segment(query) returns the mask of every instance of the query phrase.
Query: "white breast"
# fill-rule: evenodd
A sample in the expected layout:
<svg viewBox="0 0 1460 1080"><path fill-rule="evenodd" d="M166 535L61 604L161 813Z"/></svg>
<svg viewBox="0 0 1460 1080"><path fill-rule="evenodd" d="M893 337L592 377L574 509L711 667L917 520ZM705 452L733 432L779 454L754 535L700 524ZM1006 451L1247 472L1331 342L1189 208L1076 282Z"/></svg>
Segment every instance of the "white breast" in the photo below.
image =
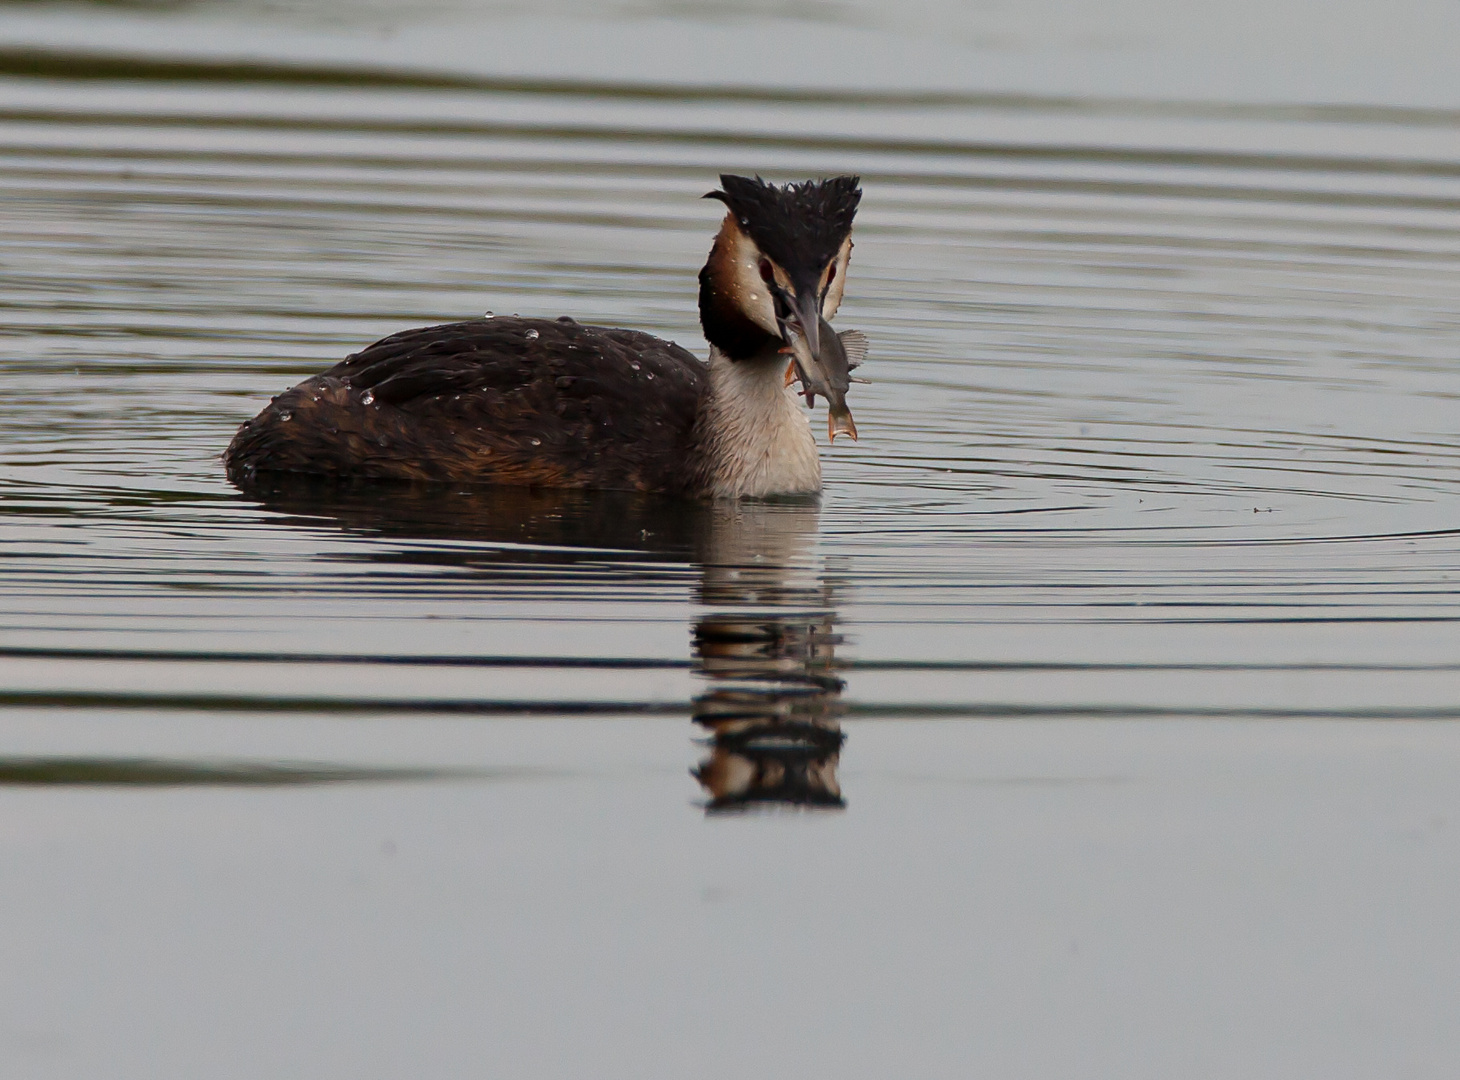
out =
<svg viewBox="0 0 1460 1080"><path fill-rule="evenodd" d="M711 392L706 415L707 448L712 465L711 494L717 497L761 497L786 494L815 494L822 488L819 455L806 413L784 381L788 358L778 354L750 360L730 361L712 347L710 361Z"/></svg>

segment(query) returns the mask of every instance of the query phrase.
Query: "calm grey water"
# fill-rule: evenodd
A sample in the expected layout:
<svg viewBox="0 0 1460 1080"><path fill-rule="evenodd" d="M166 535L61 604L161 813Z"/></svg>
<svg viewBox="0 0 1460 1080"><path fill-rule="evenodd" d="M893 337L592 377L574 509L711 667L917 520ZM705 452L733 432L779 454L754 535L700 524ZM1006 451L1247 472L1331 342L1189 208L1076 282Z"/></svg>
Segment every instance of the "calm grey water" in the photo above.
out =
<svg viewBox="0 0 1460 1080"><path fill-rule="evenodd" d="M0 6L0 974L0 1063L8 1076L457 1076L1449 1076L1456 1052L1460 786L1460 86L1440 45L1454 12L1414 2L1385 17L1265 5L1268 34L1251 35L1240 4L1220 15L1046 3L1025 13L927 4L897 17L855 4L515 8L511 5ZM496 310L634 326L700 349L693 288L719 215L699 198L724 170L787 178L856 171L866 191L841 325L865 330L873 351L853 401L862 442L827 448L821 503L682 507L616 496L285 489L248 499L226 485L218 458L236 426L280 390L389 331Z"/></svg>

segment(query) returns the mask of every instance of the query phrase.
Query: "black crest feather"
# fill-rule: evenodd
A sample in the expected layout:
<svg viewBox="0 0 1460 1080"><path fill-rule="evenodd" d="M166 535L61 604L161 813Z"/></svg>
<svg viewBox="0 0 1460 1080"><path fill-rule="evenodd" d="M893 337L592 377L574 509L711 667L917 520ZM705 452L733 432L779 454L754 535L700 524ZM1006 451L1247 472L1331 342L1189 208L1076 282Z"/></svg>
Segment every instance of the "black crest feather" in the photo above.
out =
<svg viewBox="0 0 1460 1080"><path fill-rule="evenodd" d="M858 176L844 176L778 186L760 179L725 174L720 177L722 190L709 192L705 197L720 200L736 215L741 227L764 253L789 272L801 269L817 272L833 259L850 232L861 195Z"/></svg>

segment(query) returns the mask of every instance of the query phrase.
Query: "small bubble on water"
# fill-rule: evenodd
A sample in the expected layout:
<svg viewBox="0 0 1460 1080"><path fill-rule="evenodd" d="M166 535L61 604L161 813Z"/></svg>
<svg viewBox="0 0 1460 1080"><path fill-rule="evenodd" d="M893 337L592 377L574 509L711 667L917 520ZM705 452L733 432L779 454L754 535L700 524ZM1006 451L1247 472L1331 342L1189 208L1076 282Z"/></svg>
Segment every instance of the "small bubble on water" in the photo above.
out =
<svg viewBox="0 0 1460 1080"><path fill-rule="evenodd" d="M651 372L648 372L646 378L651 381L655 379L655 374Z"/></svg>
<svg viewBox="0 0 1460 1080"><path fill-rule="evenodd" d="M641 366L639 362L635 361L630 361L629 364L632 370L636 372L641 370Z"/></svg>
<svg viewBox="0 0 1460 1080"><path fill-rule="evenodd" d="M484 313L484 318L489 319L494 318L494 311L489 310Z"/></svg>
<svg viewBox="0 0 1460 1080"><path fill-rule="evenodd" d="M529 329L526 333L526 337L529 341L538 339L540 335L538 329Z"/></svg>
<svg viewBox="0 0 1460 1080"><path fill-rule="evenodd" d="M361 400L362 404L369 405L373 404L375 399L374 398L373 391L368 390L362 395Z"/></svg>
<svg viewBox="0 0 1460 1080"><path fill-rule="evenodd" d="M529 440L532 446L541 446L541 439L534 437Z"/></svg>
<svg viewBox="0 0 1460 1080"><path fill-rule="evenodd" d="M281 411L279 415L280 420L286 422L292 419L292 413L288 411Z"/></svg>

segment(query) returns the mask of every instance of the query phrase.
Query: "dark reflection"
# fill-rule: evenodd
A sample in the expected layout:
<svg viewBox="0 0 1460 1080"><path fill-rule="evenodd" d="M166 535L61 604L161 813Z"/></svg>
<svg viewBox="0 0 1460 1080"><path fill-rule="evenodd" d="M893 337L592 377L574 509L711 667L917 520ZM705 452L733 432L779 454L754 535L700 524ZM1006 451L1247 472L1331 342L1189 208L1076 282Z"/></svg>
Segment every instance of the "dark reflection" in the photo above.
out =
<svg viewBox="0 0 1460 1080"><path fill-rule="evenodd" d="M839 725L839 699L844 683L829 671L838 637L832 630L830 616L813 623L793 615L771 615L753 619L713 615L700 620L695 629L695 652L702 674L716 681L710 690L695 699L695 722L711 732L710 754L693 773L709 795L708 810L727 811L768 804L839 808L844 806L836 771L844 736Z"/></svg>
<svg viewBox="0 0 1460 1080"><path fill-rule="evenodd" d="M832 591L814 557L818 515L816 506L746 505L715 507L717 524L703 553L699 599L705 607L723 609L701 616L694 627L694 653L700 673L712 683L695 701L695 722L710 733L710 753L693 773L707 793L710 813L777 805L832 809L844 806L836 771L844 736L840 727L842 681L834 673L837 633Z"/></svg>
<svg viewBox="0 0 1460 1080"><path fill-rule="evenodd" d="M266 507L312 527L325 522L355 533L386 538L471 541L496 547L384 547L368 556L372 561L457 566L474 577L533 569L535 589L550 590L555 575L577 574L586 567L640 563L698 568L695 596L705 610L691 630L694 665L710 686L693 700L694 722L708 734L709 755L692 772L707 794L707 809L713 813L778 805L811 808L843 807L836 767L844 737L840 727L842 681L835 675L836 619L833 589L822 572L816 550L820 508L813 500L793 500L732 504L702 504L623 493L508 489L453 489L436 486L363 484L341 486L307 479L275 479L249 493ZM605 569L604 588L613 580Z"/></svg>
<svg viewBox="0 0 1460 1080"><path fill-rule="evenodd" d="M200 786L284 786L358 782L401 782L451 778L472 775L467 773L415 768L355 768L318 765L305 766L258 763L199 762L171 760L62 757L0 758L0 786L126 786L151 787Z"/></svg>
<svg viewBox="0 0 1460 1080"><path fill-rule="evenodd" d="M589 551L595 559L648 557L688 563L694 560L705 528L706 505L630 492L597 492L519 488L457 488L439 485L375 483L341 484L310 477L258 478L248 494L268 508L310 525L327 523L354 533L390 538L459 541L522 546L504 553L511 562L582 563ZM398 551L391 548L375 556L378 560L439 564L463 553L448 549ZM464 553L479 561L482 551Z"/></svg>

